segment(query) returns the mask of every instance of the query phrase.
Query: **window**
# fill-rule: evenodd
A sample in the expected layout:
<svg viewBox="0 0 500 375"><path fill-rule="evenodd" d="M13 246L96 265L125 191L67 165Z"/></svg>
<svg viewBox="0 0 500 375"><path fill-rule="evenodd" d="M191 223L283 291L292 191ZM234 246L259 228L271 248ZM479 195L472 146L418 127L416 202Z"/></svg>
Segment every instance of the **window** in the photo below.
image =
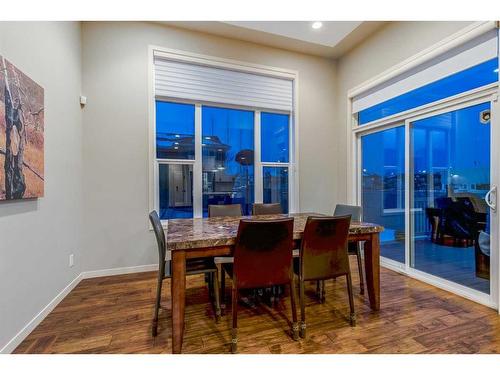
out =
<svg viewBox="0 0 500 375"><path fill-rule="evenodd" d="M361 125L395 114L458 94L498 81L498 59L495 58L421 87L376 105L360 111L358 115L358 124Z"/></svg>
<svg viewBox="0 0 500 375"><path fill-rule="evenodd" d="M254 198L254 112L241 110L202 106L202 139L203 161L203 216L208 216L208 205L215 204L241 204L244 215L250 215Z"/></svg>
<svg viewBox="0 0 500 375"><path fill-rule="evenodd" d="M289 114L281 114L261 112L261 128L262 162L267 162L288 163L289 159Z"/></svg>
<svg viewBox="0 0 500 375"><path fill-rule="evenodd" d="M263 167L263 203L280 203L282 207L283 213L288 213L288 167Z"/></svg>
<svg viewBox="0 0 500 375"><path fill-rule="evenodd" d="M294 114L294 86L298 73L277 68L260 66L179 51L165 50L151 46L153 77L152 97L154 102L150 135L150 151L153 164L150 168L150 208L158 210L161 220L208 216L208 204L240 204L244 215L250 215L254 203L281 203L284 212L296 211L298 177L295 170L294 147L297 132Z"/></svg>
<svg viewBox="0 0 500 375"><path fill-rule="evenodd" d="M289 135L290 123L290 115L284 114L261 112L261 163L263 167L263 203L280 203L284 213L288 213L289 199L289 162L290 158L289 151L290 139Z"/></svg>
<svg viewBox="0 0 500 375"><path fill-rule="evenodd" d="M160 164L159 167L159 215L161 219L174 218L186 218L193 217L193 165L171 164Z"/></svg>
<svg viewBox="0 0 500 375"><path fill-rule="evenodd" d="M156 101L156 155L158 162L159 210L160 219L193 217L193 162L195 158L195 106L190 104Z"/></svg>
<svg viewBox="0 0 500 375"><path fill-rule="evenodd" d="M184 104L156 101L156 151L158 159L185 159L194 160L195 153L194 146L195 120L195 106L191 104Z"/></svg>

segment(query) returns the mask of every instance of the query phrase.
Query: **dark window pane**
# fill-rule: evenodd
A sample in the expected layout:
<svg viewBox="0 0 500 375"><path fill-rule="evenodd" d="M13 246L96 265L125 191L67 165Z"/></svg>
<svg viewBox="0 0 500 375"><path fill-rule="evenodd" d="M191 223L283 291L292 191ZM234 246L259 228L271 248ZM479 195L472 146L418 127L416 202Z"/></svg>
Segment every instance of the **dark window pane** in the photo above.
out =
<svg viewBox="0 0 500 375"><path fill-rule="evenodd" d="M190 104L185 104L156 101L156 140L157 158L166 159L194 159L195 155L194 141L195 127L195 106Z"/></svg>
<svg viewBox="0 0 500 375"><path fill-rule="evenodd" d="M289 205L288 200L288 168L284 167L263 167L263 203L281 203L283 213L288 213L288 209Z"/></svg>
<svg viewBox="0 0 500 375"><path fill-rule="evenodd" d="M159 164L159 201L160 211L159 215L161 219L186 218L193 218L193 170L192 165Z"/></svg>
<svg viewBox="0 0 500 375"><path fill-rule="evenodd" d="M403 263L405 262L405 226L404 203L405 198L404 182L405 177L404 173L405 167L404 159L405 155L405 130L403 126L367 135L362 137L362 195L363 217L364 221L378 223L386 228L380 235L381 247L381 256Z"/></svg>
<svg viewBox="0 0 500 375"><path fill-rule="evenodd" d="M480 87L498 81L498 59L496 58L454 74L411 91L361 111L358 114L358 124L360 125L430 103Z"/></svg>
<svg viewBox="0 0 500 375"><path fill-rule="evenodd" d="M203 106L202 111L203 191L203 216L208 216L208 204L241 204L244 214L250 214L250 208L254 201L254 112L248 111Z"/></svg>
<svg viewBox="0 0 500 375"><path fill-rule="evenodd" d="M261 112L261 162L282 162L287 163L289 160L289 115Z"/></svg>

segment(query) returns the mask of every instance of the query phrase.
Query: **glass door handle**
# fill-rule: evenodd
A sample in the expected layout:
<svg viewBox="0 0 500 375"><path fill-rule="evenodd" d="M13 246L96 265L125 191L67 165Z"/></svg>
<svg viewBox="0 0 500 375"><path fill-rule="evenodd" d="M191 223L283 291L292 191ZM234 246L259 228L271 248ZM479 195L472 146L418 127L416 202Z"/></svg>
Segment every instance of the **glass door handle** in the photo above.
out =
<svg viewBox="0 0 500 375"><path fill-rule="evenodd" d="M487 193L484 199L487 205L494 211L496 210L496 205L497 193L496 195L497 190L497 186L493 185L492 187Z"/></svg>

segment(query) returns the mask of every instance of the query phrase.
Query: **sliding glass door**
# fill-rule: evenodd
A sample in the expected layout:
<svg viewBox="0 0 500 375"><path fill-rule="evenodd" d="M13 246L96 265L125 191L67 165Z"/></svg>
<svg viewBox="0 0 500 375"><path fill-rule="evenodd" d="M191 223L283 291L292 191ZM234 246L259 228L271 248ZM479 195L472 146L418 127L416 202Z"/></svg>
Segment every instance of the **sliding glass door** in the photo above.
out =
<svg viewBox="0 0 500 375"><path fill-rule="evenodd" d="M410 139L410 224L410 266L415 269L457 284L488 294L490 293L490 243L491 227L490 209L485 199L492 186L490 177L491 161L491 149L490 102L471 105L467 105L452 111L446 111L409 121Z"/></svg>
<svg viewBox="0 0 500 375"><path fill-rule="evenodd" d="M359 158L359 193L365 221L381 224L385 229L380 236L383 264L395 267L411 275L490 305L496 304L498 288L495 283L498 278L498 221L496 208L496 188L500 175L500 133L492 124L495 120L497 102L486 99L463 102L451 107L443 107L418 116L410 117L402 123L389 124L381 129L375 128L360 132L358 136Z"/></svg>

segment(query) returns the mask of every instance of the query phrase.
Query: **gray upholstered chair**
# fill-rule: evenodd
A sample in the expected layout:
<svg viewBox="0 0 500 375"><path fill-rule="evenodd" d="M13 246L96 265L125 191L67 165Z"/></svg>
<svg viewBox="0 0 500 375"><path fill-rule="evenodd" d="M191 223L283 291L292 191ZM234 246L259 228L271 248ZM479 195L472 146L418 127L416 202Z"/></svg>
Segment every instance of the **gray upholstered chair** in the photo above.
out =
<svg viewBox="0 0 500 375"><path fill-rule="evenodd" d="M283 211L280 203L272 203L268 204L260 203L255 203L253 206L252 211L252 215L268 215L279 214L283 214Z"/></svg>
<svg viewBox="0 0 500 375"><path fill-rule="evenodd" d="M209 218L218 217L235 217L242 216L242 208L240 204L231 204L227 205L208 205L208 212ZM221 290L221 308L223 312L225 309L225 273L224 268L221 266L226 263L234 263L234 257L214 257L214 263L222 268L220 270L221 280L220 284Z"/></svg>
<svg viewBox="0 0 500 375"><path fill-rule="evenodd" d="M157 336L158 319L158 315L160 307L161 295L163 280L171 277L171 261L166 259L166 241L163 228L157 212L153 211L148 215L157 240L159 259L159 264L157 284L157 289L153 320L152 325L152 336ZM209 274L209 294L214 296L216 321L220 321L221 311L219 301L219 293L218 270L212 258L204 258L202 259L188 259L186 262L186 275Z"/></svg>
<svg viewBox="0 0 500 375"><path fill-rule="evenodd" d="M351 221L362 221L362 207L360 206L349 205L341 204L337 204L334 211L334 216L338 216L351 215ZM364 277L362 261L361 256L361 246L359 242L357 243L349 243L348 248L348 254L357 256L358 270L360 282L360 293L364 295Z"/></svg>
<svg viewBox="0 0 500 375"><path fill-rule="evenodd" d="M226 205L208 205L208 216L211 217L233 217L242 216L242 208L240 204L230 204Z"/></svg>

